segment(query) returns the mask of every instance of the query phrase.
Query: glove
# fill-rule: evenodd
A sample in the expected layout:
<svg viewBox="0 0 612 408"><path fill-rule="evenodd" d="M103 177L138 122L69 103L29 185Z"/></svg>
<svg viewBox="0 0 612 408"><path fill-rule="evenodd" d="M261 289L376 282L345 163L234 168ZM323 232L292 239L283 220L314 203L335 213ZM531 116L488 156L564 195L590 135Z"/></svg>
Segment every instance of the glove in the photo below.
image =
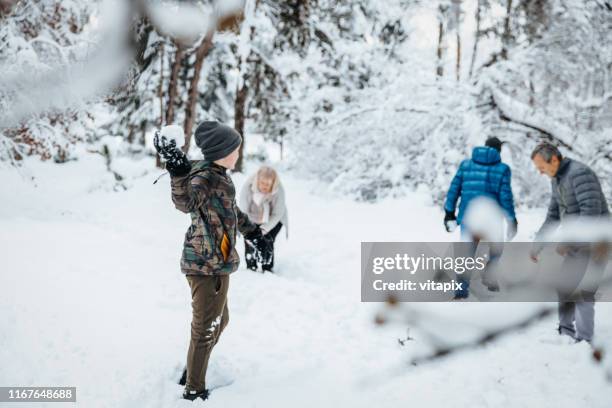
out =
<svg viewBox="0 0 612 408"><path fill-rule="evenodd" d="M267 245L266 241L263 235L261 228L258 226L254 230L244 235L245 239L251 243L257 250L261 254L265 252Z"/></svg>
<svg viewBox="0 0 612 408"><path fill-rule="evenodd" d="M154 139L154 146L159 155L166 163L166 168L171 176L183 176L188 174L191 170L191 166L186 156L176 145L176 141L171 139L169 143L165 136L160 136L160 132L156 132Z"/></svg>
<svg viewBox="0 0 612 408"><path fill-rule="evenodd" d="M273 240L268 234L264 234L263 237L264 245L264 250L262 253L262 261L263 265L269 265L271 262L273 254Z"/></svg>
<svg viewBox="0 0 612 408"><path fill-rule="evenodd" d="M508 223L508 225L507 240L510 241L516 236L518 229L518 221L515 219Z"/></svg>
<svg viewBox="0 0 612 408"><path fill-rule="evenodd" d="M454 213L455 212L446 211L445 214L444 221L444 225L447 232L453 232L457 225L456 222L456 217Z"/></svg>

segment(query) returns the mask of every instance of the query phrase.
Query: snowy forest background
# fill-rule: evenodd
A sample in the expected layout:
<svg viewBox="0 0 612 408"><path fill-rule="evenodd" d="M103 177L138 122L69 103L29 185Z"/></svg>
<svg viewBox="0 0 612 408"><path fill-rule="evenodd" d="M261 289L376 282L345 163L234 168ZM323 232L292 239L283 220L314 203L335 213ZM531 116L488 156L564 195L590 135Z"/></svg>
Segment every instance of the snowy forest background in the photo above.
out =
<svg viewBox="0 0 612 408"><path fill-rule="evenodd" d="M595 167L612 199L612 2L608 0L368 0L211 1L115 0L42 0L28 1L0 0L0 158L4 164L19 166L27 155L61 163L92 151L106 155L110 164L115 157L155 156L148 140L156 128L169 123L181 124L188 135L184 149L189 151L194 123L213 118L233 125L244 135L247 147L256 134L277 145L285 166L327 182L332 190L366 202L416 189L424 189L440 200L458 163L488 136L497 136L509 143L502 156L513 168L515 196L520 205L543 205L548 189L544 178L535 178L528 154L539 139L550 139L566 153ZM266 160L263 148L251 158Z"/></svg>
<svg viewBox="0 0 612 408"><path fill-rule="evenodd" d="M189 335L191 296L178 267L182 238L190 218L172 208L169 183L150 143L154 131L167 124L179 124L188 136L183 147L193 159L201 155L189 136L199 121L215 118L236 127L244 136L244 161L232 176L238 190L259 162L270 162L279 169L287 195L291 233L279 235L274 274L253 273L241 267L231 285L231 322L213 354L209 376L212 386L222 386L207 403L211 406L322 407L420 406L495 407L608 407L612 375L612 302L597 302L595 344L563 344L556 330L556 302L442 303L361 303L360 242L443 242L461 239L443 229L441 201L458 164L490 135L508 142L501 155L511 166L519 226L516 242L530 242L544 219L550 191L548 178L538 175L530 160L530 151L542 138L560 146L563 153L592 165L612 201L612 0L216 0L0 0L0 178L3 183L0 211L0 289L0 359L8 369L0 371L0 385L77 385L81 404L86 407L183 406L177 376L182 372ZM517 269L531 261L517 259Z"/></svg>

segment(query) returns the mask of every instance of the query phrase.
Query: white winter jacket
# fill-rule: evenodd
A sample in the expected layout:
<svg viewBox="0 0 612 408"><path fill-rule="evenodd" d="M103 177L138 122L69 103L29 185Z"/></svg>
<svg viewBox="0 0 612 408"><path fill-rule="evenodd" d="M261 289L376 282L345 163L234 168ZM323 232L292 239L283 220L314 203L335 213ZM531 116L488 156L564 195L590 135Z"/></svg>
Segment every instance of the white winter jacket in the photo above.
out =
<svg viewBox="0 0 612 408"><path fill-rule="evenodd" d="M247 214L250 220L255 223L260 225L264 234L268 232L275 227L278 222L282 222L288 237L288 214L286 206L284 189L277 175L270 193L264 194L259 192L257 184L257 172L248 178L242 187L239 202L240 209Z"/></svg>

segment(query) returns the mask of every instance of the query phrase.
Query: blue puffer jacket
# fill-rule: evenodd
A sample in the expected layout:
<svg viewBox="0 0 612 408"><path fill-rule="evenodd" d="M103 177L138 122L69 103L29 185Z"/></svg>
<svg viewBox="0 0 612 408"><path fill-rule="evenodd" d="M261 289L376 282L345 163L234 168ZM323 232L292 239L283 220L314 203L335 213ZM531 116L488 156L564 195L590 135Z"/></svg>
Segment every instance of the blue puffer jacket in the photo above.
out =
<svg viewBox="0 0 612 408"><path fill-rule="evenodd" d="M462 162L451 183L444 207L446 211L454 213L459 198L461 197L457 219L458 224L460 224L465 211L471 200L477 197L489 197L498 202L510 219L515 219L515 215L511 183L511 171L508 165L502 163L499 152L493 148L487 147L477 147L473 149L472 158Z"/></svg>

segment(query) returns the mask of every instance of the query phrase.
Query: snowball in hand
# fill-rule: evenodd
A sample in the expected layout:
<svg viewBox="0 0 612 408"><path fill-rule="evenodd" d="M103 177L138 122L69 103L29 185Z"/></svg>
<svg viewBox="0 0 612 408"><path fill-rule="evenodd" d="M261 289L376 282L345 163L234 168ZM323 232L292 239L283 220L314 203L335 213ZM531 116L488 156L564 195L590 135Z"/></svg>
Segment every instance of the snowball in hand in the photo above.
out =
<svg viewBox="0 0 612 408"><path fill-rule="evenodd" d="M169 125L163 127L160 132L162 136L164 136L169 140L167 141L175 140L176 144L179 148L183 146L185 142L185 138L183 130L180 126L176 125Z"/></svg>
<svg viewBox="0 0 612 408"><path fill-rule="evenodd" d="M185 142L185 138L183 130L179 125L168 125L161 128L160 133L161 136L165 136L169 142L174 139L178 148L182 148ZM153 140L155 135L155 131L152 131L146 141L146 146L154 150L154 145Z"/></svg>

